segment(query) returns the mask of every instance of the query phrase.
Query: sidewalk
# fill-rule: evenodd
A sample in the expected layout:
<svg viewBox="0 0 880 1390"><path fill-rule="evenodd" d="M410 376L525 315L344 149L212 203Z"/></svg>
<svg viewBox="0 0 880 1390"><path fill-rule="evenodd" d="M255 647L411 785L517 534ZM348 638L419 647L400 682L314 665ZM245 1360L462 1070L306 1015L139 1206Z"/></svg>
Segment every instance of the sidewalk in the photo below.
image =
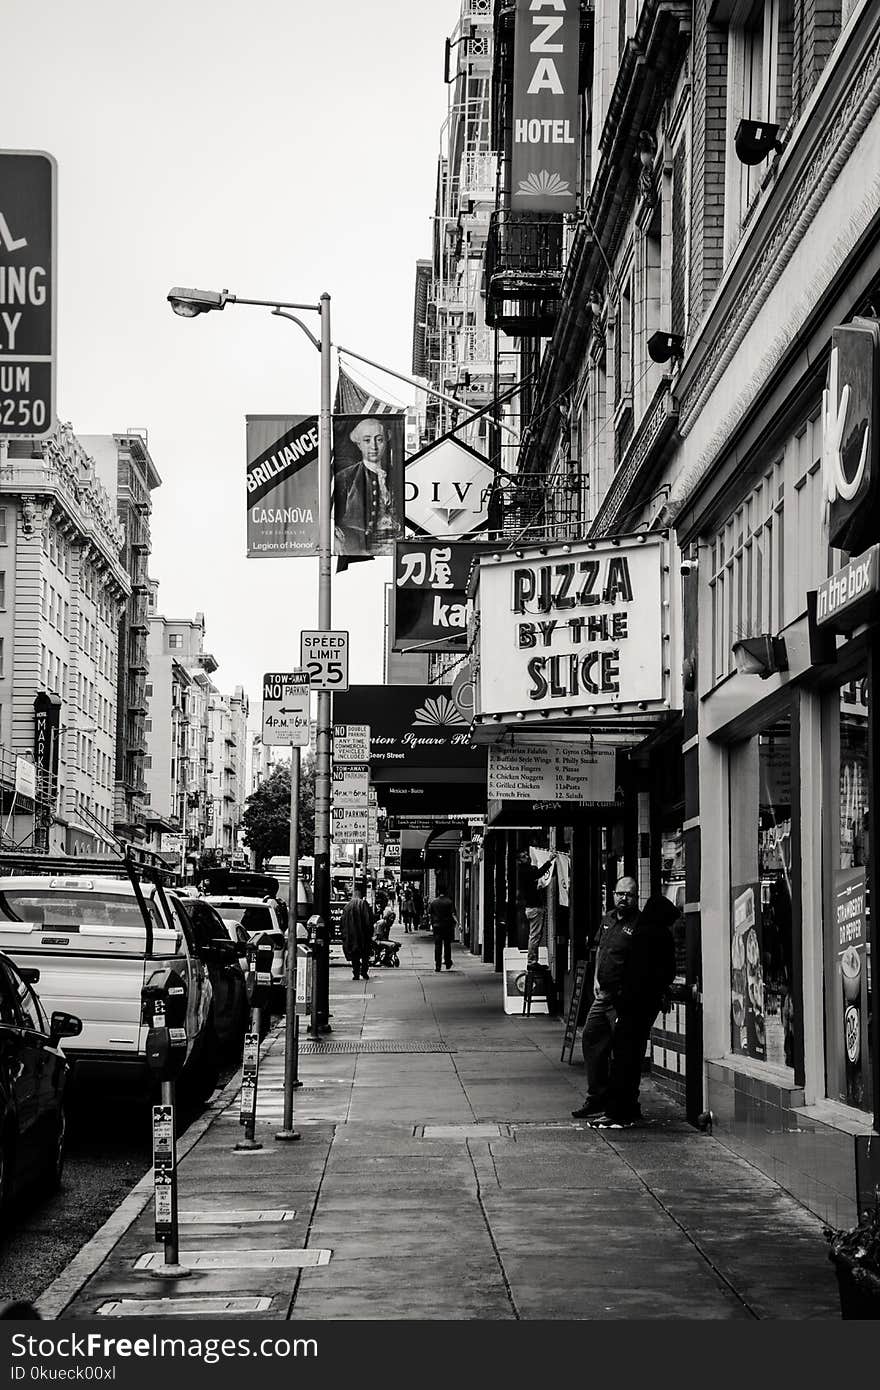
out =
<svg viewBox="0 0 880 1390"><path fill-rule="evenodd" d="M452 970L435 975L430 937L402 934L401 968L372 971L368 982L354 982L347 967L330 969L331 1034L324 1043L302 1040L295 1120L302 1141L284 1145L273 1140L282 1118L283 1030L271 1033L261 1066L256 1153L233 1152L241 1132L234 1086L225 1091L203 1133L180 1162L181 1258L194 1272L174 1282L152 1279L142 1266L163 1258L155 1239L149 1176L105 1228L39 1301L44 1316L207 1316L268 1319L661 1319L840 1318L836 1287L819 1222L769 1179L682 1119L677 1108L646 1081L641 1099L650 1124L628 1131L594 1131L570 1118L585 1089L578 1042L573 1066L561 1063L562 1020L504 1015L500 977L458 946Z"/></svg>

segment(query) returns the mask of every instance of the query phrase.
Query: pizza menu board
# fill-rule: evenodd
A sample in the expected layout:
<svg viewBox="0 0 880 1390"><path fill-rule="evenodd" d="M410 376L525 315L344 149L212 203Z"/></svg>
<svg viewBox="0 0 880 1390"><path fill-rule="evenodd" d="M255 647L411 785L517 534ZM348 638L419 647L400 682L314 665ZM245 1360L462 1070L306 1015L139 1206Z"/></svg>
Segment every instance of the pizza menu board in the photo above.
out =
<svg viewBox="0 0 880 1390"><path fill-rule="evenodd" d="M615 750L613 746L594 744L588 741L517 740L510 746L489 747L487 796L491 800L564 801L583 805L613 802L615 794Z"/></svg>

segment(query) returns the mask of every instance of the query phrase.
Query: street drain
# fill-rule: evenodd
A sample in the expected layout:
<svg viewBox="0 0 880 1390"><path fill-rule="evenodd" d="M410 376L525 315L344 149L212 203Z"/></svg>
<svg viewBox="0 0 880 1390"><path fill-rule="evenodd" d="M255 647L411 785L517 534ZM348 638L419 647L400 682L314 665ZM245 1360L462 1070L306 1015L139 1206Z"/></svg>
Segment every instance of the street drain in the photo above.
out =
<svg viewBox="0 0 880 1390"><path fill-rule="evenodd" d="M511 1137L511 1125L504 1123L475 1123L471 1124L428 1124L414 1126L412 1137L430 1139L490 1139Z"/></svg>
<svg viewBox="0 0 880 1390"><path fill-rule="evenodd" d="M271 1269L314 1267L328 1264L332 1253L329 1249L308 1249L249 1250L245 1249L179 1251L179 1262L185 1267L200 1269L233 1270L246 1268ZM137 1258L134 1266L136 1270L151 1270L162 1266L165 1257L158 1251L149 1251Z"/></svg>
<svg viewBox="0 0 880 1390"><path fill-rule="evenodd" d="M165 1298L153 1300L128 1298L106 1301L97 1308L97 1316L171 1316L175 1317L213 1313L233 1315L264 1312L270 1308L273 1299L267 1296L221 1297L197 1297Z"/></svg>
<svg viewBox="0 0 880 1390"><path fill-rule="evenodd" d="M447 1054L456 1051L445 1043L433 1040L375 1039L361 1040L301 1041L299 1047L300 1053L310 1055L326 1055L334 1053L393 1053L404 1054L437 1053Z"/></svg>

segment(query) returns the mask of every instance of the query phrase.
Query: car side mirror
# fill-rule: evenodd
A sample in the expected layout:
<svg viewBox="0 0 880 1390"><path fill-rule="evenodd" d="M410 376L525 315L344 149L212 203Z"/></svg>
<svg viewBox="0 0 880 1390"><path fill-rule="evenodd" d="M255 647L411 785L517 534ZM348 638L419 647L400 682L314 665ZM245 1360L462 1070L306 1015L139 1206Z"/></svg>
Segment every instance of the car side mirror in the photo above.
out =
<svg viewBox="0 0 880 1390"><path fill-rule="evenodd" d="M18 967L18 972L22 980L27 984L33 986L40 982L40 972L39 968L33 967Z"/></svg>
<svg viewBox="0 0 880 1390"><path fill-rule="evenodd" d="M203 961L208 964L225 965L236 963L239 957L239 949L236 943L227 938L216 938L202 945L199 953Z"/></svg>
<svg viewBox="0 0 880 1390"><path fill-rule="evenodd" d="M82 1021L78 1017L62 1011L55 1011L51 1014L50 1023L50 1045L55 1047L62 1038L78 1036L82 1031Z"/></svg>

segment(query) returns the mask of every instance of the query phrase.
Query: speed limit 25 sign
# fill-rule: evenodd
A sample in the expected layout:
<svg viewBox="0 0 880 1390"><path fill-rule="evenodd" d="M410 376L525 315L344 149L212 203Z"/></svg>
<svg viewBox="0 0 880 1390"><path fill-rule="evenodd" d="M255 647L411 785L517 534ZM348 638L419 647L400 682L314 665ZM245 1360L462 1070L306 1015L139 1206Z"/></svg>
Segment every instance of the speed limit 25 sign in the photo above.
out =
<svg viewBox="0 0 880 1390"><path fill-rule="evenodd" d="M349 633L340 631L302 631L301 636L301 667L308 671L311 689L330 691L347 691L349 687L348 664Z"/></svg>
<svg viewBox="0 0 880 1390"><path fill-rule="evenodd" d="M54 427L56 344L56 162L50 154L33 151L0 151L0 438L48 438Z"/></svg>

